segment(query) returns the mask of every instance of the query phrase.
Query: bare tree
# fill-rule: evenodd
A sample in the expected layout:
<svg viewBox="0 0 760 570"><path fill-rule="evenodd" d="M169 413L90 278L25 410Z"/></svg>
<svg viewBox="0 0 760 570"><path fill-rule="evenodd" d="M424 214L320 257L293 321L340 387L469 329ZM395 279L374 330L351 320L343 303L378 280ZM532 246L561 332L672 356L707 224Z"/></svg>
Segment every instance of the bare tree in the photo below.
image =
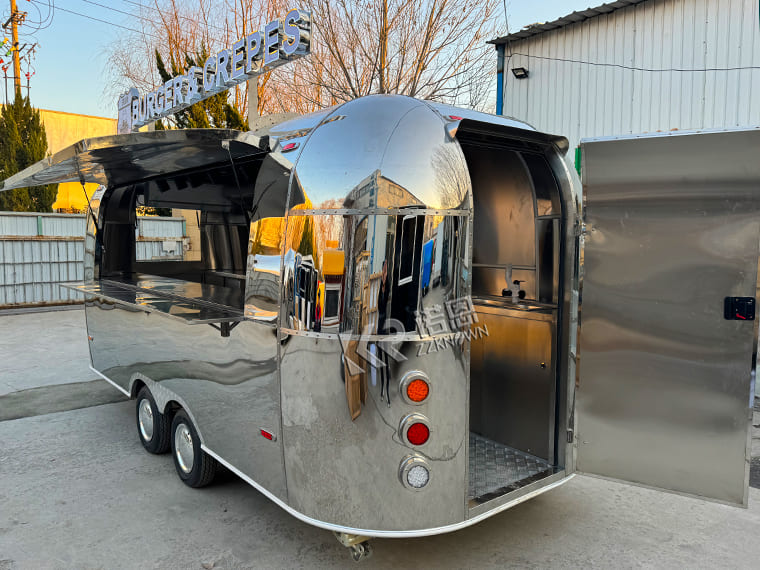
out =
<svg viewBox="0 0 760 570"><path fill-rule="evenodd" d="M357 0L312 0L311 7L315 21L315 34L310 62L301 69L300 77L307 88L301 92L320 97L313 102L323 106L373 93L397 93L425 99L438 100L481 109L488 105L487 96L494 81L495 55L486 41L496 36L500 29L500 20L497 16L498 0L379 0L372 2Z"/></svg>

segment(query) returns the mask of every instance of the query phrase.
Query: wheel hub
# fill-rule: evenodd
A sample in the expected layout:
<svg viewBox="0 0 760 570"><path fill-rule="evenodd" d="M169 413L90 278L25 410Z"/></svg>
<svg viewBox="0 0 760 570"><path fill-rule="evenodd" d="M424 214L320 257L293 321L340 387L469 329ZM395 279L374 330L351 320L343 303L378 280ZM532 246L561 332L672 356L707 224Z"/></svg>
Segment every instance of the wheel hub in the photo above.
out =
<svg viewBox="0 0 760 570"><path fill-rule="evenodd" d="M187 425L183 423L178 426L174 434L175 450L177 462L181 470L185 473L190 473L193 467L194 461L193 439Z"/></svg>
<svg viewBox="0 0 760 570"><path fill-rule="evenodd" d="M142 399L138 407L139 427L141 435L146 442L148 442L152 440L154 429L154 421L152 408L150 402L146 399Z"/></svg>

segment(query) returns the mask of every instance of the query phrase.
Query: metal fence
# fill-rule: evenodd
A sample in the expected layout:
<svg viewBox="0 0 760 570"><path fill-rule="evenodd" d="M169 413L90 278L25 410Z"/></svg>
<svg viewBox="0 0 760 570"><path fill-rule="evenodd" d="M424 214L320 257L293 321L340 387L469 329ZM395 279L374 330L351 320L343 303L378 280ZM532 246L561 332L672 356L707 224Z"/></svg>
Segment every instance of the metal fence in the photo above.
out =
<svg viewBox="0 0 760 570"><path fill-rule="evenodd" d="M81 303L83 299L81 293L59 286L62 282L83 280L84 236L86 227L85 216L80 214L49 214L0 212L0 308ZM183 247L187 240L183 218L138 217L137 259L172 258L182 254Z"/></svg>
<svg viewBox="0 0 760 570"><path fill-rule="evenodd" d="M186 246L186 234L185 219L180 217L137 217L138 229L136 247L136 260L145 261L161 259L183 259Z"/></svg>

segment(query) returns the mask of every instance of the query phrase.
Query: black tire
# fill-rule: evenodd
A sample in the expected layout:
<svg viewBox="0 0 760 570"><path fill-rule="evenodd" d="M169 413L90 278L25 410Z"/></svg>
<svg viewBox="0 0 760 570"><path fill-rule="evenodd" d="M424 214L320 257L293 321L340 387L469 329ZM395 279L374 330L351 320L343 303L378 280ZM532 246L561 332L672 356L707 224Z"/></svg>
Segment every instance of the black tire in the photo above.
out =
<svg viewBox="0 0 760 570"><path fill-rule="evenodd" d="M202 450L198 433L188 415L184 410L179 410L174 417L171 428L171 441L172 455L177 473L182 481L189 486L195 488L204 487L212 482L218 469L218 462ZM180 462L180 455L177 450L177 431L185 427L191 440L193 453L192 465L184 465L189 471L183 468Z"/></svg>
<svg viewBox="0 0 760 570"><path fill-rule="evenodd" d="M138 435L143 446L147 451L153 454L161 454L165 453L170 449L171 427L169 418L160 412L150 391L145 385L140 390L136 399L135 411L137 428ZM146 401L150 408L152 415L153 424L152 433L150 439L146 439L141 426L140 409L142 401Z"/></svg>

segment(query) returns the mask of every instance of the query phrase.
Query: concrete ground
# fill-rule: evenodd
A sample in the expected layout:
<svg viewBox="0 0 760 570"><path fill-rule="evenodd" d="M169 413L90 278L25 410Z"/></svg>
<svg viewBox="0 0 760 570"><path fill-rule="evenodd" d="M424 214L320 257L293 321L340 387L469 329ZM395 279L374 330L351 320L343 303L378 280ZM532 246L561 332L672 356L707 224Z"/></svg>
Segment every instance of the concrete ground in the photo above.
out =
<svg viewBox="0 0 760 570"><path fill-rule="evenodd" d="M0 365L0 396L28 388L72 383L97 378L96 374L89 370L88 342L86 334L84 310L77 308L69 310L34 312L0 311L0 354L2 358Z"/></svg>
<svg viewBox="0 0 760 570"><path fill-rule="evenodd" d="M234 475L227 473L211 487L195 491L179 482L169 455L151 456L142 449L136 433L133 405L102 381L89 382L84 338L82 310L28 315L0 316L0 382L22 388L0 397L0 570L35 568L230 568L357 567L331 534L298 521ZM742 509L579 475L565 485L467 529L452 534L416 539L376 539L374 556L360 565L365 568L408 567L544 567L757 568L760 564L760 490L750 489L750 508ZM42 383L18 373L19 365L38 369ZM9 355L20 347L30 347L26 356ZM760 456L760 434L753 444ZM105 403L110 388L115 403ZM59 376L64 376L70 384L58 385Z"/></svg>

